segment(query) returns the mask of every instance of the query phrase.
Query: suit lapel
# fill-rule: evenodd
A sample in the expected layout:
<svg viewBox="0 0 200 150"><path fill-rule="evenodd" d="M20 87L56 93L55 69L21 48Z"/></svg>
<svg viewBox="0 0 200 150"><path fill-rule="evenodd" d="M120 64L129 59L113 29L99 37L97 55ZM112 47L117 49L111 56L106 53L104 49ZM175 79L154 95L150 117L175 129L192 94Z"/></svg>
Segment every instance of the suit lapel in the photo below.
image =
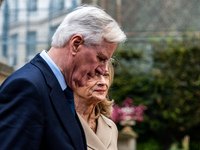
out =
<svg viewBox="0 0 200 150"><path fill-rule="evenodd" d="M44 60L38 55L30 62L40 69L43 73L47 83L51 88L50 98L57 113L59 118L65 129L71 139L74 146L76 150L83 150L85 146L84 145L83 140L84 142L84 135L82 136L81 130L71 109L67 101L67 99L58 82L56 78L51 70ZM79 144L76 143L78 142Z"/></svg>
<svg viewBox="0 0 200 150"><path fill-rule="evenodd" d="M63 92L60 90L62 92L58 92L58 89L54 89L56 88L52 89L51 94L50 94L52 102L54 105L56 111L61 121L65 128L67 133L68 133L70 138L71 138L75 148L78 149L82 150L82 149L84 146L83 142L82 133L74 115L71 110L71 109ZM78 145L77 142L77 141L80 141Z"/></svg>
<svg viewBox="0 0 200 150"><path fill-rule="evenodd" d="M78 116L76 112L75 111L75 116L77 121L82 133L83 141L85 142L83 142L85 149L87 149L86 140L85 133L81 123Z"/></svg>

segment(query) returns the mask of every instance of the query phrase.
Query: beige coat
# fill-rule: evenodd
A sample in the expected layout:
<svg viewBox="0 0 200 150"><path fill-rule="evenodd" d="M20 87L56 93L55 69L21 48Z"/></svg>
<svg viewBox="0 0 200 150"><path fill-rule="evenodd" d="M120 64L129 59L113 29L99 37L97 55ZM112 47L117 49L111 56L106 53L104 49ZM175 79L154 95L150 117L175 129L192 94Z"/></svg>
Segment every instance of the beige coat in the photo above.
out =
<svg viewBox="0 0 200 150"><path fill-rule="evenodd" d="M96 134L95 134L82 117L79 114L79 118L81 122L85 132L87 143L87 149L90 150L117 150L117 146L118 130L114 122L106 117L102 115L98 118L98 123L97 130Z"/></svg>

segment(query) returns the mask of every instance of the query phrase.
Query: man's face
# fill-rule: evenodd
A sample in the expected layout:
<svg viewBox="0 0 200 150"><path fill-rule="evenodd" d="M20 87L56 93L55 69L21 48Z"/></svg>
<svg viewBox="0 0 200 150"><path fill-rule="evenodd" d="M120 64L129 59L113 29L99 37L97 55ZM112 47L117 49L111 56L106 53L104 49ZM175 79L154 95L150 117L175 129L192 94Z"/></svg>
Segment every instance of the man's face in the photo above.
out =
<svg viewBox="0 0 200 150"><path fill-rule="evenodd" d="M110 43L105 41L101 44L103 45L88 47L84 46L86 45L81 45L80 51L78 52L74 58L74 69L72 73L72 89L77 89L75 88L85 86L87 80L95 76L95 73L98 73L102 75L104 74L106 66L106 63L111 57L116 48L117 44L118 43Z"/></svg>

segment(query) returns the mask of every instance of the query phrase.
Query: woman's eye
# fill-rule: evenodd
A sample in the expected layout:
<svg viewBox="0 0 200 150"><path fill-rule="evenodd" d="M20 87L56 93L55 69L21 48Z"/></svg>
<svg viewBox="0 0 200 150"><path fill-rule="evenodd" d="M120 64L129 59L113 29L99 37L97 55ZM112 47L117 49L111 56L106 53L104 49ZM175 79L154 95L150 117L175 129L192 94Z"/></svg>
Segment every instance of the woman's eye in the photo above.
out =
<svg viewBox="0 0 200 150"><path fill-rule="evenodd" d="M104 75L105 77L109 77L109 73L105 73Z"/></svg>

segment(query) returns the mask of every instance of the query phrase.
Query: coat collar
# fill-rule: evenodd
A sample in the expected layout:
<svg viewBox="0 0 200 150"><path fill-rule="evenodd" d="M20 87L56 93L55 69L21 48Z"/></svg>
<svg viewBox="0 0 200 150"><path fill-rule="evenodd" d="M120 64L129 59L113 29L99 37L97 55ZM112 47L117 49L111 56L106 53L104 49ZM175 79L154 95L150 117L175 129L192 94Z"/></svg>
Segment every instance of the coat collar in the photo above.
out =
<svg viewBox="0 0 200 150"><path fill-rule="evenodd" d="M85 137L84 132L82 136L82 127L78 125L77 121L72 112L68 103L67 104L67 99L58 82L56 78L50 68L45 61L41 58L39 54L30 62L34 65L43 73L44 77L46 80L46 82L49 86L51 90L50 95L51 98L50 98L57 113L59 118L61 121L66 131L69 135L76 150L83 150L83 148L84 146L86 150L86 147L83 141L85 141ZM77 141L80 141L78 145L77 142Z"/></svg>
<svg viewBox="0 0 200 150"><path fill-rule="evenodd" d="M112 139L112 133L111 129L112 127L106 119L107 119L105 116L101 115L98 119L98 125L96 134L102 142L106 147L107 149L110 144Z"/></svg>
<svg viewBox="0 0 200 150"><path fill-rule="evenodd" d="M96 149L107 150L107 149L111 142L112 138L111 124L105 120L104 116L102 114L98 119L98 123L97 130L96 134L94 133L85 121L80 115L78 115L85 132L87 142L87 146L91 148L92 149Z"/></svg>

